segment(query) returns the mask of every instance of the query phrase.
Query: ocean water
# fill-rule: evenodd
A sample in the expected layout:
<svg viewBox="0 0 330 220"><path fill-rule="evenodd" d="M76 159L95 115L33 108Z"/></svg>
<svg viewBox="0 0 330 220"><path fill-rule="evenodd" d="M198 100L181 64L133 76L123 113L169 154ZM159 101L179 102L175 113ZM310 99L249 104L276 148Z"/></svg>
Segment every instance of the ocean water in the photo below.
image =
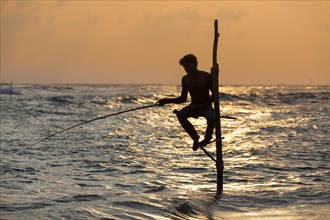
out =
<svg viewBox="0 0 330 220"><path fill-rule="evenodd" d="M328 86L220 86L221 115L235 116L236 120L222 119L224 171L224 190L221 196L216 197L216 165L201 150L191 151L192 142L180 126L172 110L182 108L185 104L153 107L127 113L92 122L62 133L23 151L27 147L42 138L83 121L113 113L152 104L162 97L177 97L180 93L180 86L172 85L30 85L14 85L15 91L11 97L4 91L0 96L1 109L0 114L1 138L0 219L229 219L330 219L330 181L329 126L330 122L329 105L330 91ZM205 128L205 121L201 118L191 120L201 134ZM215 143L206 147L211 154L215 155ZM2 84L1 89L6 92L8 85Z"/></svg>

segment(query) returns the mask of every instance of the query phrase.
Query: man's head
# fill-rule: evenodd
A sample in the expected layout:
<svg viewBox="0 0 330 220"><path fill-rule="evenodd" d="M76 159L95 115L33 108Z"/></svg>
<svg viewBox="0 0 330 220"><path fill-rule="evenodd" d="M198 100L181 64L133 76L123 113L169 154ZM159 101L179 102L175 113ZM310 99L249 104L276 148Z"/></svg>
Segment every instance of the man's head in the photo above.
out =
<svg viewBox="0 0 330 220"><path fill-rule="evenodd" d="M187 63L194 64L197 68L198 62L197 63L197 58L196 56L192 54L187 54L189 55L186 55L182 58L181 58L179 62L182 66Z"/></svg>
<svg viewBox="0 0 330 220"><path fill-rule="evenodd" d="M196 56L192 54L187 54L189 55L186 55L182 58L180 59L179 63L184 67L185 71L189 74L194 73L197 69L198 61L197 63L197 58Z"/></svg>

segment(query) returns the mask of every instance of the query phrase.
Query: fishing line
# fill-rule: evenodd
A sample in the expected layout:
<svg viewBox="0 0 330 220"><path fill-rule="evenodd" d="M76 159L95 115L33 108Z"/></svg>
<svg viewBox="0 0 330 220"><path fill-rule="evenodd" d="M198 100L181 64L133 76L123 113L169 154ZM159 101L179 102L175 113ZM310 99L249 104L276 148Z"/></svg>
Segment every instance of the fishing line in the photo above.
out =
<svg viewBox="0 0 330 220"><path fill-rule="evenodd" d="M19 153L21 153L32 147L53 137L57 135L66 131L74 128L91 122L113 116L129 112L139 110L156 106L159 106L156 104L151 104L153 105L149 105L135 108L122 111L115 113L114 113L96 118L82 122L72 126L59 131L42 139L41 139L25 148L18 152Z"/></svg>

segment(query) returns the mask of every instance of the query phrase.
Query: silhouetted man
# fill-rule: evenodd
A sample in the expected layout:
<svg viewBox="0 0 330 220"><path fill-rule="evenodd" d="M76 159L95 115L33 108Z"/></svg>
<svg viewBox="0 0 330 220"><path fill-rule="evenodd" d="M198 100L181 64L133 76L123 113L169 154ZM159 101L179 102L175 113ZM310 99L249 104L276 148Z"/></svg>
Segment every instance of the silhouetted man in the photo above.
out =
<svg viewBox="0 0 330 220"><path fill-rule="evenodd" d="M193 150L196 151L200 145L204 146L212 139L212 135L215 125L215 114L212 105L213 100L212 86L211 75L208 73L197 69L198 62L196 56L192 54L188 54L182 58L179 62L184 68L187 74L182 77L182 87L181 96L174 98L167 98L161 99L156 103L160 106L170 103L183 103L187 101L188 91L191 97L191 104L190 104L177 112L177 117L180 123L185 130L194 141L193 146ZM196 131L194 127L187 119L191 117L197 118L201 116L207 119L207 127L205 133L205 137L203 141L199 142L199 136ZM209 90L212 94L210 97Z"/></svg>

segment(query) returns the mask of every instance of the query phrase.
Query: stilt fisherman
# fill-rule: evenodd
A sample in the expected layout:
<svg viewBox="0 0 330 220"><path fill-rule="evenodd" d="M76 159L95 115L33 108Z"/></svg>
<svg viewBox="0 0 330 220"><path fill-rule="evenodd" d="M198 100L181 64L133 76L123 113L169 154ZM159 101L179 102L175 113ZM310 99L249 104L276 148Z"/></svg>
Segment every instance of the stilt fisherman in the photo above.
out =
<svg viewBox="0 0 330 220"><path fill-rule="evenodd" d="M215 115L214 111L212 107L213 98L212 87L212 80L211 76L208 72L202 71L197 68L198 64L197 57L192 54L188 54L183 57L179 62L183 67L187 74L183 76L181 81L182 87L181 95L176 98L167 98L161 99L155 103L160 106L171 103L183 103L187 101L188 92L191 98L191 103L187 106L177 112L177 117L181 125L193 140L193 145L192 149L195 151L201 146L206 146L212 138L213 131L215 126ZM194 127L187 119L192 117L195 118L204 117L207 121L207 127L205 133L204 138L200 143L199 140L200 136L199 136Z"/></svg>

